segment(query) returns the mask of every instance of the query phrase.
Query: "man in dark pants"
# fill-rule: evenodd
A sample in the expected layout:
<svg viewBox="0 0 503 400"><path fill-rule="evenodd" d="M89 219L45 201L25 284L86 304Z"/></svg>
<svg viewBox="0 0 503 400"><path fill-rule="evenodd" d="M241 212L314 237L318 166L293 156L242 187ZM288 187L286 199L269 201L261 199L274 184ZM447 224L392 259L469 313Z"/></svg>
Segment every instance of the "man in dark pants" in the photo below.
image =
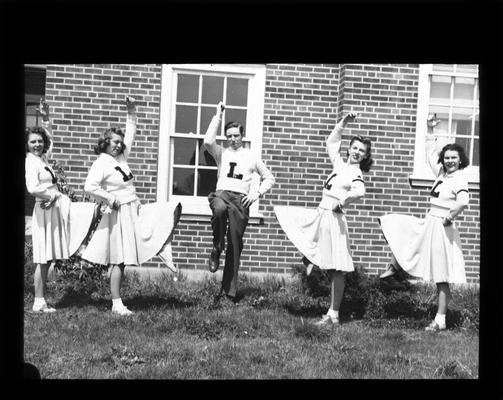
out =
<svg viewBox="0 0 503 400"><path fill-rule="evenodd" d="M209 267L211 272L218 271L220 254L225 247L225 236L227 232L227 245L221 292L231 299L235 301L241 252L243 247L243 236L249 219L249 206L270 189L274 183L275 179L260 157L249 149L243 147L244 127L238 122L228 122L224 128L225 135L228 141L229 147L225 148L216 143L216 138L225 106L220 102L217 106L217 111L210 124L204 138L204 144L206 148L216 161L218 169L218 177L215 192L210 193L208 197L212 214L211 222L213 233L213 248L210 254ZM261 183L258 189L250 192L250 187L254 173L258 173L261 178Z"/></svg>

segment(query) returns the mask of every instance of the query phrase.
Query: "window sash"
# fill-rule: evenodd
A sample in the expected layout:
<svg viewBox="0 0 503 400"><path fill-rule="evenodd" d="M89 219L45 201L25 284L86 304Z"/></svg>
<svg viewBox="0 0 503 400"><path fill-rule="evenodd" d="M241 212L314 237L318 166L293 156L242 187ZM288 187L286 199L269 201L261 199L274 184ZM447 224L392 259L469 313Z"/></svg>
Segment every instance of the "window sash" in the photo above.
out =
<svg viewBox="0 0 503 400"><path fill-rule="evenodd" d="M200 127L200 107L211 107L215 109L216 104L209 104L202 102L203 98L201 94L202 86L202 77L199 77L198 109L197 128L196 133L175 133L174 128L176 112L176 105L196 105L196 103L176 101L176 89L178 82L178 74L195 74L207 76L226 76L225 82L230 78L248 78L248 84L247 103L246 107L229 105L229 109L247 109L246 134L244 141L245 146L251 147L256 151L261 152L262 141L263 111L265 87L265 65L205 64L177 64L173 65L163 65L161 91L161 103L158 170L157 197L159 201L167 200L180 201L184 208L184 214L212 215L206 196L183 196L172 194L173 176L173 168L178 168L177 164L173 164L174 138L189 138L196 141L203 138L207 127ZM250 215L261 217L258 213L258 202L255 202L250 209ZM199 169L208 170L217 169L214 167L195 165L189 167L195 172ZM225 141L222 122L217 138L218 141ZM193 193L197 194L197 185L195 181ZM258 185L259 180L257 175L254 185Z"/></svg>

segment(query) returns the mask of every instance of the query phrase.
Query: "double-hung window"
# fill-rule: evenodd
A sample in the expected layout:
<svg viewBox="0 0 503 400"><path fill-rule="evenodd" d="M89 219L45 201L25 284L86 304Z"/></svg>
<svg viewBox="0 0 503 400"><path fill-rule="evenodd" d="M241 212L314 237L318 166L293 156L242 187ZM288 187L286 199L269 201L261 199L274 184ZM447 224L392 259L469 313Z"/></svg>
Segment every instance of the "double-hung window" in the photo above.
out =
<svg viewBox="0 0 503 400"><path fill-rule="evenodd" d="M217 137L217 143L227 147L223 128L228 121L237 121L242 123L245 131L244 146L260 153L262 144L263 115L265 83L265 65L207 64L172 65L163 65L162 74L158 176L157 200L169 200L182 202L184 214L199 215L211 215L207 195L215 189L217 178L217 169L216 162L203 145L204 135L212 118L216 112L218 102L222 101L226 107ZM251 216L259 216L257 201L250 209ZM254 184L258 186L259 180L257 175Z"/></svg>
<svg viewBox="0 0 503 400"><path fill-rule="evenodd" d="M434 178L426 160L425 147L427 132L427 120L429 115L435 115L440 121L435 127L433 133L438 137L439 147L445 144L455 142L463 146L470 161L470 166L465 169L470 187L475 189L479 187L479 88L478 65L470 64L424 64L420 66L418 101L418 106L414 168L414 174L410 177L412 185L423 186L429 186Z"/></svg>

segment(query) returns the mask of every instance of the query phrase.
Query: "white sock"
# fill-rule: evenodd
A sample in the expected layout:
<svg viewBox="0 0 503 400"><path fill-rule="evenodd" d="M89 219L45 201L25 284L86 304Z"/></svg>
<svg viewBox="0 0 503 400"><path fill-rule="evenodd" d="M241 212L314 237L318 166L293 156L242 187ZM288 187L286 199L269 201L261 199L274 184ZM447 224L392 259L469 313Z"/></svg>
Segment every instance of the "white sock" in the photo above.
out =
<svg viewBox="0 0 503 400"><path fill-rule="evenodd" d="M337 318L338 320L339 316L339 311L337 310L329 309L327 313L327 315L333 318Z"/></svg>
<svg viewBox="0 0 503 400"><path fill-rule="evenodd" d="M446 322L445 323L446 317L446 315L445 314L441 314L437 313L434 320L439 326L445 326Z"/></svg>
<svg viewBox="0 0 503 400"><path fill-rule="evenodd" d="M44 297L40 297L40 298L35 297L34 300L34 306L42 306L47 303L46 302L46 301Z"/></svg>
<svg viewBox="0 0 503 400"><path fill-rule="evenodd" d="M124 306L122 302L121 298L115 298L117 299L112 299L113 307L122 307Z"/></svg>

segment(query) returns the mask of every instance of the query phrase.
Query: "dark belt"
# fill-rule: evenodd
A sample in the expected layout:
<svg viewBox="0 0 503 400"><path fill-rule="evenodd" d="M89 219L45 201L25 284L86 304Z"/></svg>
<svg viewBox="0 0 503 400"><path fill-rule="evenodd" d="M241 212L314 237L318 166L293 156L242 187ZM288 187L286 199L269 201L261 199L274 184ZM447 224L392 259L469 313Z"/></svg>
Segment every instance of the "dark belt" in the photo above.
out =
<svg viewBox="0 0 503 400"><path fill-rule="evenodd" d="M232 191L228 190L223 190L225 191L232 194L242 196L246 196L246 194L239 192Z"/></svg>

